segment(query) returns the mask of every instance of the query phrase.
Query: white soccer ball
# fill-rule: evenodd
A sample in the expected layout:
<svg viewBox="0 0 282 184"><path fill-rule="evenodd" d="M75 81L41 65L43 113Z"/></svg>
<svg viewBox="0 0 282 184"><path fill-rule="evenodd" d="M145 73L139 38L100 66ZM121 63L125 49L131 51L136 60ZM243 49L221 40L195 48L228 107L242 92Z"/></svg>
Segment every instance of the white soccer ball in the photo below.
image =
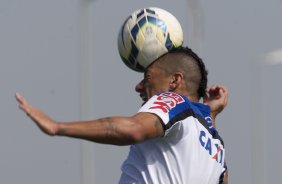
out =
<svg viewBox="0 0 282 184"><path fill-rule="evenodd" d="M164 54L169 50L181 46L183 43L183 32L180 24L176 18L172 14L165 10L159 8L153 7L149 7L134 11L130 17L125 21L120 30L118 38L118 45L119 53L124 63L130 68L134 70L139 72L143 72L153 61Z"/></svg>

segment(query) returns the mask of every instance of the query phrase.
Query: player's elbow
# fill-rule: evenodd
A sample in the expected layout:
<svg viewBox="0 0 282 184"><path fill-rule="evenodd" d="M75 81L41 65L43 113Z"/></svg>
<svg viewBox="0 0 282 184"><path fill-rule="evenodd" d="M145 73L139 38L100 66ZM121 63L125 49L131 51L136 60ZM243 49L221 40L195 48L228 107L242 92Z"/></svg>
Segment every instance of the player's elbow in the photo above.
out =
<svg viewBox="0 0 282 184"><path fill-rule="evenodd" d="M119 145L125 145L136 144L141 142L145 140L146 138L146 137L142 131L135 127L136 128L133 128L129 130L121 132L122 136L120 137L123 137L123 141L120 141L121 144Z"/></svg>
<svg viewBox="0 0 282 184"><path fill-rule="evenodd" d="M144 136L141 134L137 132L124 132L119 135L121 136L119 136L110 143L113 144L120 146L136 144L141 142L145 140L145 136Z"/></svg>
<svg viewBox="0 0 282 184"><path fill-rule="evenodd" d="M142 118L135 116L132 118L128 118L127 121L122 122L124 123L123 126L119 126L117 130L123 138L125 143L132 144L136 144L147 140L150 139L158 137L162 135L163 131L162 127L156 128L156 124L151 123L149 119L148 121L148 118L144 120L144 113L142 117Z"/></svg>
<svg viewBox="0 0 282 184"><path fill-rule="evenodd" d="M141 127L138 126L140 125L127 124L126 126L122 126L116 127L115 131L108 134L111 139L109 140L111 140L110 144L113 144L121 146L126 145L130 145L139 143L145 140L146 138L145 134L141 132L144 132Z"/></svg>
<svg viewBox="0 0 282 184"><path fill-rule="evenodd" d="M141 133L143 132L139 130L134 130L136 131L132 131L129 136L130 136L130 138L133 144L139 143L144 141L145 139L146 141L146 137L145 133Z"/></svg>

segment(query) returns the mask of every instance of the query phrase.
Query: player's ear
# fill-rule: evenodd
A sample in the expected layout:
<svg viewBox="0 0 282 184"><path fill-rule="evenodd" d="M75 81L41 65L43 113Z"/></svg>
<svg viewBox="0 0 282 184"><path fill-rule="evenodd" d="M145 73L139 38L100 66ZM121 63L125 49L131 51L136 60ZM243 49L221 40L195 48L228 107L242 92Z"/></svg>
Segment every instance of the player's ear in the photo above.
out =
<svg viewBox="0 0 282 184"><path fill-rule="evenodd" d="M173 74L172 77L171 84L170 82L169 89L170 91L174 91L183 81L184 80L184 76L183 73L179 72L177 72Z"/></svg>

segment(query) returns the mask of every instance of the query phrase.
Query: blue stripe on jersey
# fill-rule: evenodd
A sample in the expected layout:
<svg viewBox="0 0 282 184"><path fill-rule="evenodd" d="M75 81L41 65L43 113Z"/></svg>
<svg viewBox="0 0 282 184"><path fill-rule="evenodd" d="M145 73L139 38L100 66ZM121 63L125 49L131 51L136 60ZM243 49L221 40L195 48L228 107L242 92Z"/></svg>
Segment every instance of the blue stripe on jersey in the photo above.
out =
<svg viewBox="0 0 282 184"><path fill-rule="evenodd" d="M168 112L169 114L169 119L173 119L179 114L183 111L185 111L191 109L192 109L193 112L197 114L203 118L205 118L204 114L205 115L209 114L209 110L208 112L209 107L199 103L194 103L189 101L189 99L184 96L179 95L184 99L185 102L184 103L180 103L178 104ZM208 111L205 113L201 112L203 111Z"/></svg>
<svg viewBox="0 0 282 184"><path fill-rule="evenodd" d="M219 135L218 134L215 128L213 127L211 118L210 117L210 107L206 105L199 103L194 102L190 102L189 99L184 96L179 95L184 99L184 103L178 103L175 107L170 109L168 113L169 115L169 121L165 128L168 129L174 124L179 121L184 119L190 116L192 116L198 119L203 126L213 135L217 137ZM163 94L168 94L171 92L166 92L168 93L160 93Z"/></svg>
<svg viewBox="0 0 282 184"><path fill-rule="evenodd" d="M212 130L208 125L207 121L201 116L195 113L192 108L190 108L188 109L183 111L175 116L174 117L173 119L169 119L171 120L165 125L165 129L169 129L172 125L178 122L187 118L188 117L192 116L198 120L206 129L212 136L215 140L216 139L220 140L221 143L224 147L224 143L222 139L219 135L216 129L212 128Z"/></svg>
<svg viewBox="0 0 282 184"><path fill-rule="evenodd" d="M213 126L211 117L210 116L210 107L206 105L200 104L202 103L191 102L195 107L196 105L197 110L198 108L202 114L202 116L206 121L210 130L211 130L212 134L214 134L216 130L215 129Z"/></svg>

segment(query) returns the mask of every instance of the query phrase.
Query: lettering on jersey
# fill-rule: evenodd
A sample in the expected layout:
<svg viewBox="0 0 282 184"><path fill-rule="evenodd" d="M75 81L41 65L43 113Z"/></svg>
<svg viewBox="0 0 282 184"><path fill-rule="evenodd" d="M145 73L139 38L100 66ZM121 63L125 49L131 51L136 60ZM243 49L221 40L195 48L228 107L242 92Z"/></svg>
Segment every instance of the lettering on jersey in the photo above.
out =
<svg viewBox="0 0 282 184"><path fill-rule="evenodd" d="M211 138L207 136L206 132L204 131L200 131L200 133L199 140L201 145L208 153L212 158L213 159L215 159L218 163L222 165L224 164L223 160L224 152L222 145L216 144L218 143L213 143ZM214 150L213 148L214 146Z"/></svg>
<svg viewBox="0 0 282 184"><path fill-rule="evenodd" d="M173 109L176 105L184 102L184 98L179 95L174 93L163 93L159 95L156 100L153 104L153 106L148 109L159 109L163 111L164 113L168 113L169 111L169 110Z"/></svg>

